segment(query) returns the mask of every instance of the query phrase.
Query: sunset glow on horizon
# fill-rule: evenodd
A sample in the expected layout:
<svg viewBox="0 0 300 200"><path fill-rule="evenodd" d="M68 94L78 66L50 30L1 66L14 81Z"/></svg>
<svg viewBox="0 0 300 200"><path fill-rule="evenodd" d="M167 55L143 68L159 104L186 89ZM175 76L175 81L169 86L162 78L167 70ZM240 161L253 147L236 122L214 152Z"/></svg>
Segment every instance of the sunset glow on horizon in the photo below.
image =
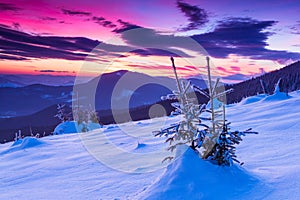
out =
<svg viewBox="0 0 300 200"><path fill-rule="evenodd" d="M186 38L190 38L209 54L217 76L228 76L242 74L248 77L275 70L300 59L300 22L298 16L300 5L300 1L256 1L252 3L232 0L226 2L189 0L185 1L157 0L144 2L136 0L132 1L97 1L91 0L74 2L53 0L48 1L22 0L0 2L0 74L48 74L57 76L74 75L95 76L105 72L110 72L120 70L127 70L139 72L155 76L173 76L169 57L174 55L179 73L183 76L194 76L205 72L205 53L198 51L198 47L186 44ZM141 29L139 35L131 31Z"/></svg>

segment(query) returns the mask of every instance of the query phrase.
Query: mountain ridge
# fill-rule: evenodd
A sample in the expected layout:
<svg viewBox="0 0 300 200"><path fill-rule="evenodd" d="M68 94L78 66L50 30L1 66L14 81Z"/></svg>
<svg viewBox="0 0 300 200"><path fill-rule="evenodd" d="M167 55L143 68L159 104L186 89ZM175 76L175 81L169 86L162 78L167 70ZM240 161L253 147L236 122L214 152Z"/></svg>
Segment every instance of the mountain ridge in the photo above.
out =
<svg viewBox="0 0 300 200"><path fill-rule="evenodd" d="M299 61L275 71L267 73L263 75L240 83L228 85L225 86L226 89L234 88L234 92L227 94L227 104L240 102L243 99L249 96L253 96L263 92L263 90L260 81L261 80L265 83L267 92L271 95L274 90L274 86L281 77L282 80L280 85L283 92L289 92L297 90L300 90L300 61ZM5 119L0 119L0 142L3 142L5 138L13 138L15 132L20 129L27 131L31 125L27 119L32 119L36 117L45 121L45 122L49 121L49 123L42 126L35 125L36 132L43 132L44 130L48 131L47 134L51 133L55 126L59 121L49 120L56 112L56 103L54 103L34 113L18 118L14 117ZM168 115L173 109L170 101L155 100L157 101L151 102L147 105L143 104L136 106L131 106L130 111L130 115L133 120L145 119L149 118L149 111L152 105L159 104L163 106L167 112ZM111 110L108 108L96 108L96 110L100 112L99 117L101 122L105 124L111 123L115 123ZM122 121L130 120L126 114L127 110L117 109L119 114L123 116ZM203 103L207 102L208 99L198 94L197 95L198 99ZM0 108L4 98L1 96L3 88L0 88ZM22 123L22 127L17 125L18 120L23 122L28 121L27 125ZM24 97L15 96L16 101L24 100ZM38 91L41 85L30 86ZM69 87L71 92L72 87L68 86L63 86L65 87ZM57 103L64 103L63 100ZM17 88L12 88L12 90L17 90ZM48 86L48 89L54 87ZM55 89L63 87L61 86L59 86ZM69 92L68 96L72 96Z"/></svg>

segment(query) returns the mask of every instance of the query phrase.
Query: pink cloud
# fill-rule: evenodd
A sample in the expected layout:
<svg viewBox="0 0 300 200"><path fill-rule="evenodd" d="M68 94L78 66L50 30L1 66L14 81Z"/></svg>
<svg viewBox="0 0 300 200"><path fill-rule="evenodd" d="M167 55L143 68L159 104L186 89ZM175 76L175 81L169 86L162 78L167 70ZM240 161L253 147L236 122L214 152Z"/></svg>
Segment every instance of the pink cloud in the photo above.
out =
<svg viewBox="0 0 300 200"><path fill-rule="evenodd" d="M216 69L224 73L229 73L227 69L223 67L219 66L217 67L216 68Z"/></svg>
<svg viewBox="0 0 300 200"><path fill-rule="evenodd" d="M241 68L237 66L232 66L230 67L233 71L237 71L235 72L240 71L241 71Z"/></svg>

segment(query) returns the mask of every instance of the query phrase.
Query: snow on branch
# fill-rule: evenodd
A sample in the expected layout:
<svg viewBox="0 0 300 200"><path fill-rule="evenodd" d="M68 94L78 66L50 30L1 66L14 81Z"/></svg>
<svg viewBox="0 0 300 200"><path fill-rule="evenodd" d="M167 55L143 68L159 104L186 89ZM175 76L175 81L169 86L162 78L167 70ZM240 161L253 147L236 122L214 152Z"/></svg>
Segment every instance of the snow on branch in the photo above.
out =
<svg viewBox="0 0 300 200"><path fill-rule="evenodd" d="M181 121L166 128L153 132L155 136L163 136L167 138L165 141L169 145L168 150L173 151L180 145L187 144L203 158L216 164L224 166L231 166L235 162L242 164L237 158L235 149L236 149L235 145L239 144L242 140L242 136L249 134L257 134L257 132L251 131L251 129L244 131L230 131L230 122L227 122L225 115L225 107L224 103L218 100L227 95L228 93L233 91L232 89L219 92L217 92L219 87L219 79L217 79L213 85L211 79L209 58L207 56L207 64L209 84L207 92L195 85L193 85L189 82L179 79L177 73L173 57L171 59L172 65L176 80L178 90L166 96L162 97L163 100L177 100L179 101L171 104L175 109L175 113L181 115L182 117ZM198 92L210 99L209 104L198 104L194 99L187 98L191 92ZM173 160L173 157L166 157L163 161Z"/></svg>

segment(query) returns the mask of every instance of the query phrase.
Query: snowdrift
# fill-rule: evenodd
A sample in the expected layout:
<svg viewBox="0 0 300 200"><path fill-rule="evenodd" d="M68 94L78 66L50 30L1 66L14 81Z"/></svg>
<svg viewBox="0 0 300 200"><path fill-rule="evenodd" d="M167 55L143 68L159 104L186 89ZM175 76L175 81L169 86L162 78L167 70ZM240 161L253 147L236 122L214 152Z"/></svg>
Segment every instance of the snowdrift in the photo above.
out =
<svg viewBox="0 0 300 200"><path fill-rule="evenodd" d="M241 105L245 105L261 101L263 102L276 101L280 101L284 100L289 99L292 97L283 92L279 92L279 91L271 95L261 94L254 96L247 97L242 100L242 101L237 104Z"/></svg>
<svg viewBox="0 0 300 200"><path fill-rule="evenodd" d="M266 97L268 96L265 94L260 94L258 95L244 98L240 103L239 101L239 105L245 105L257 102L261 100Z"/></svg>
<svg viewBox="0 0 300 200"><path fill-rule="evenodd" d="M46 143L37 138L31 137L26 137L22 139L20 139L16 141L6 150L1 153L1 154L5 154L7 153L25 149L35 147L41 145L46 144Z"/></svg>
<svg viewBox="0 0 300 200"><path fill-rule="evenodd" d="M287 94L288 93L281 92L277 92L272 95L266 97L261 101L276 101L285 100L290 98L292 97Z"/></svg>
<svg viewBox="0 0 300 200"><path fill-rule="evenodd" d="M276 101L285 100L290 98L292 97L287 94L288 93L281 92L280 87L280 85L281 79L279 79L275 87L273 95L271 95L266 97L261 101L267 101L265 102L272 101Z"/></svg>
<svg viewBox="0 0 300 200"><path fill-rule="evenodd" d="M158 180L142 193L140 195L137 199L157 200L158 199L207 199L211 200L216 199L216 200L223 199L263 199L268 193L270 189L265 183L240 167L236 165L229 167L221 167L200 159L196 153L191 149L186 147L182 147L175 153L178 155L183 154L177 158L175 161L168 166L165 172Z"/></svg>
<svg viewBox="0 0 300 200"><path fill-rule="evenodd" d="M91 122L87 124L79 124L78 126L77 122L73 121L65 121L67 122L63 122L57 125L53 132L55 134L64 134L75 133L82 132L84 128L85 129L87 129L84 131L89 131L103 127L100 124L96 123L91 123Z"/></svg>
<svg viewBox="0 0 300 200"><path fill-rule="evenodd" d="M139 149L144 148L148 145L143 143L138 143L135 149L135 150Z"/></svg>

